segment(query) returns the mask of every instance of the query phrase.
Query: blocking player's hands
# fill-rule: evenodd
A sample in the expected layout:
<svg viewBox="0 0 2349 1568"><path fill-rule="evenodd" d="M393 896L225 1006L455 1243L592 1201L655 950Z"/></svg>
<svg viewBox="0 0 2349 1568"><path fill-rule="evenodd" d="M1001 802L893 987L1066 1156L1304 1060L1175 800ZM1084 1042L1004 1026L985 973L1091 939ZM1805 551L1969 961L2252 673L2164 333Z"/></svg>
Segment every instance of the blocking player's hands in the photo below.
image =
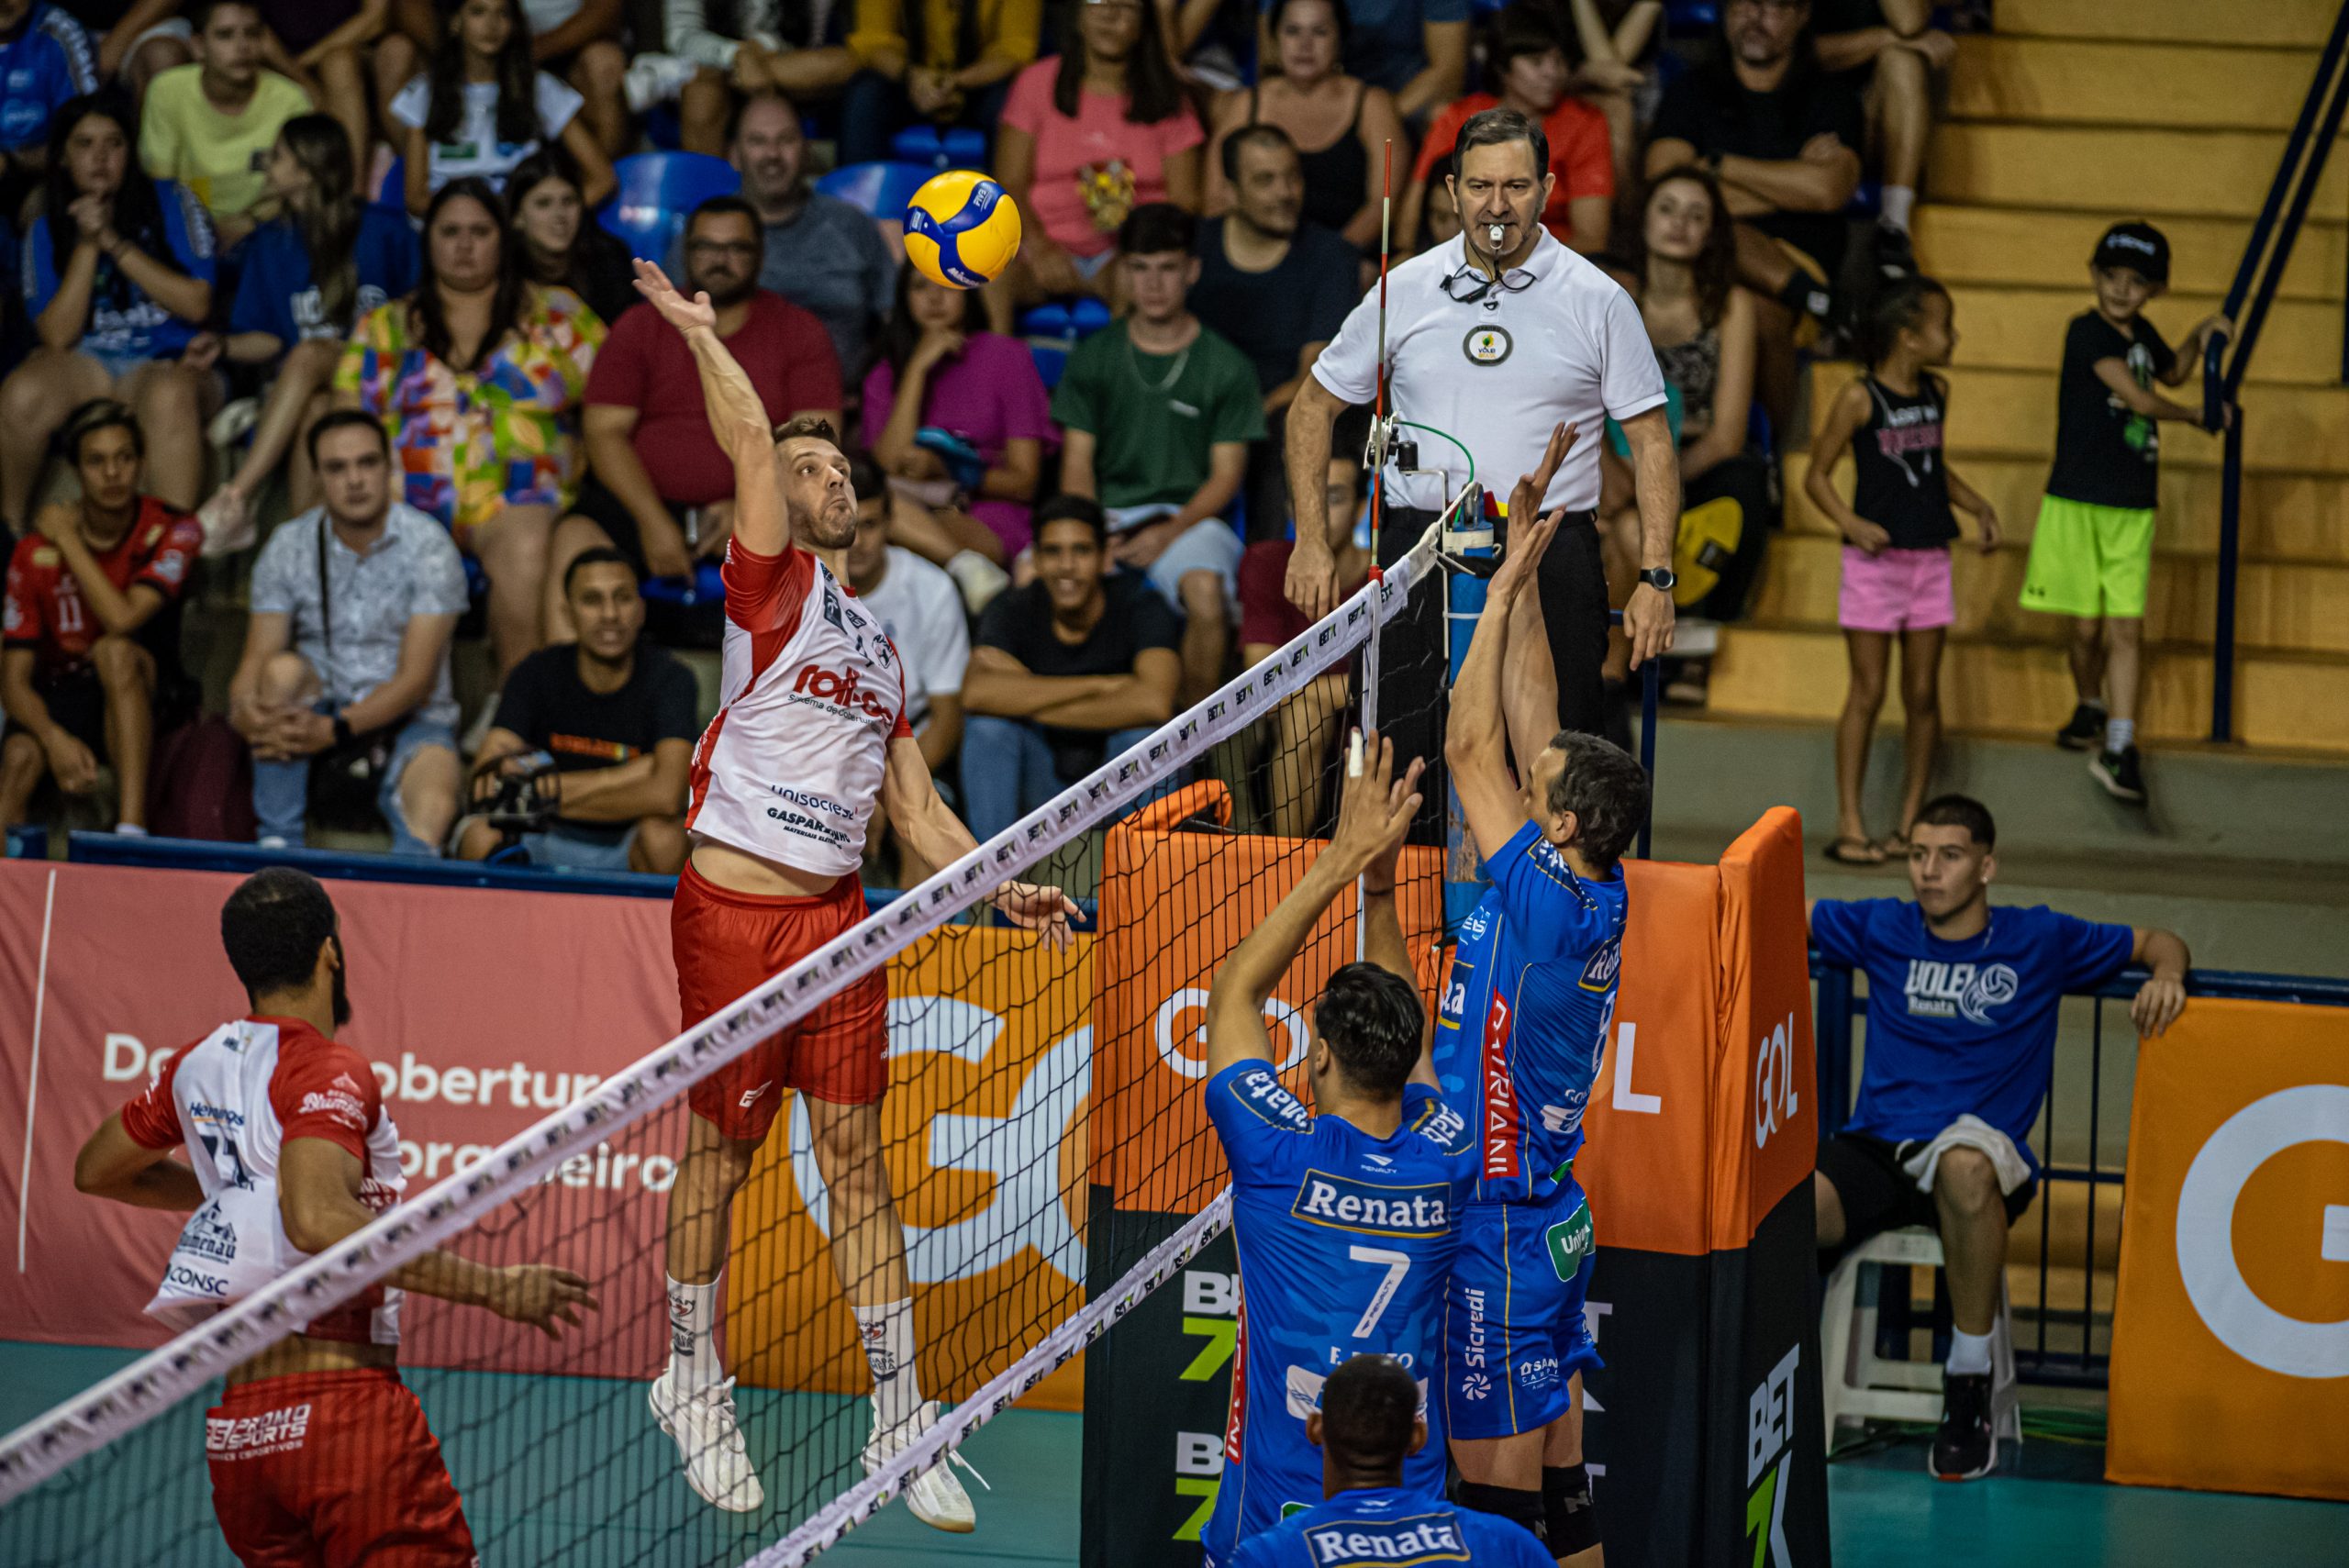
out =
<svg viewBox="0 0 2349 1568"><path fill-rule="evenodd" d="M1542 516L1540 506L1558 467L1578 439L1578 427L1564 423L1554 426L1534 471L1520 477L1508 503L1508 533L1503 560L1487 589L1488 603L1512 603L1517 594L1533 581L1541 561L1562 522L1562 510Z"/></svg>
<svg viewBox="0 0 2349 1568"><path fill-rule="evenodd" d="M1359 877L1372 877L1374 886L1392 887L1398 851L1422 798L1416 787L1424 765L1422 759L1412 759L1399 780L1395 776L1392 741L1374 733L1366 737L1357 733L1351 741L1349 774L1343 787L1336 827L1324 858L1350 882Z"/></svg>
<svg viewBox="0 0 2349 1568"><path fill-rule="evenodd" d="M634 261L636 289L669 324L685 333L699 328L715 331L716 311L707 292L698 292L689 298L674 284L660 266L640 257Z"/></svg>
<svg viewBox="0 0 2349 1568"><path fill-rule="evenodd" d="M1016 927L1041 932L1046 943L1055 951L1066 951L1073 943L1071 922L1082 916L1079 908L1061 889L1009 881L997 889L992 901Z"/></svg>
<svg viewBox="0 0 2349 1568"><path fill-rule="evenodd" d="M529 1325L551 1340L561 1339L561 1324L575 1328L584 1325L585 1314L600 1307L584 1277L567 1270L542 1264L516 1264L494 1270L484 1304L502 1318Z"/></svg>

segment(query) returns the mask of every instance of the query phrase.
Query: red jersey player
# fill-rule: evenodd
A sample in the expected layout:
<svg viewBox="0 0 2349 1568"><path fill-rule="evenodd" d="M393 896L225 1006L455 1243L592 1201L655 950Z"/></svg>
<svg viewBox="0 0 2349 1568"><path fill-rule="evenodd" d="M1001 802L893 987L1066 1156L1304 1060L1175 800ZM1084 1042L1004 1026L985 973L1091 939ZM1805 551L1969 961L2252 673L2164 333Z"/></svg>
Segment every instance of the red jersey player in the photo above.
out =
<svg viewBox="0 0 2349 1568"><path fill-rule="evenodd" d="M248 877L223 906L221 939L253 1010L172 1056L155 1084L106 1120L81 1149L74 1173L79 1191L140 1207L192 1212L149 1311L183 1328L251 1293L362 1228L400 1195L398 1138L366 1057L333 1038L350 1015L336 911L320 884L306 873L278 866ZM554 1337L596 1305L581 1275L539 1264L493 1268L435 1251L230 1371L223 1403L207 1413L206 1448L216 1513L230 1550L246 1567L473 1568L479 1562L461 1504L419 1405L395 1370L403 1290L479 1306Z"/></svg>
<svg viewBox="0 0 2349 1568"><path fill-rule="evenodd" d="M774 430L751 383L717 337L708 296L684 297L655 265L638 261L639 289L693 350L713 430L735 468L736 521L724 568L727 604L720 709L696 751L687 826L694 846L673 906L673 941L685 1025L696 1024L862 919L866 911L857 872L876 803L908 849L929 865L945 866L976 847L967 828L941 801L907 722L901 661L877 621L843 585L857 513L847 462L828 422L801 417ZM649 1395L655 1417L679 1445L691 1488L717 1507L743 1512L762 1507L764 1492L746 1455L714 1340L730 1208L788 1088L804 1096L829 1202L830 1251L874 1376L874 1431L861 1456L871 1473L936 1421L939 1407L919 1395L904 1238L884 1162L879 1107L886 1084L886 976L877 970L693 1089L688 1145L671 1195L667 1247L673 1358ZM924 1523L959 1532L974 1528L971 1500L943 1462L911 1482L907 1505ZM1013 920L1064 944L1074 906L1056 891L1008 882L994 900Z"/></svg>

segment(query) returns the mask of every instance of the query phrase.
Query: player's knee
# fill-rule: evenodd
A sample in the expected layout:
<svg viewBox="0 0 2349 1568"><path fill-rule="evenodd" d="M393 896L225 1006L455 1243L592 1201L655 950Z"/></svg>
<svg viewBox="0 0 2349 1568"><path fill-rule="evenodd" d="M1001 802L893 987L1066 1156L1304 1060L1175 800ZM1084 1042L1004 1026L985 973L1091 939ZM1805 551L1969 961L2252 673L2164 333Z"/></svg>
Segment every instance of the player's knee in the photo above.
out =
<svg viewBox="0 0 2349 1568"><path fill-rule="evenodd" d="M37 780L46 766L46 758L39 742L31 735L22 730L16 730L7 734L4 742L0 742L0 778L4 778L12 785L22 785Z"/></svg>
<svg viewBox="0 0 2349 1568"><path fill-rule="evenodd" d="M1935 1181L1936 1195L1946 1204L1968 1217L1985 1212L2000 1205L2002 1195L1996 1168L1987 1154L1969 1148L1955 1148L1945 1151L1939 1160Z"/></svg>
<svg viewBox="0 0 2349 1568"><path fill-rule="evenodd" d="M1462 1507L1512 1520L1548 1544L1548 1520L1543 1490L1508 1487L1481 1483L1464 1482L1459 1487L1457 1500Z"/></svg>
<svg viewBox="0 0 2349 1568"><path fill-rule="evenodd" d="M1838 1190L1823 1172L1814 1171L1812 1183L1816 1220L1818 1247L1822 1250L1832 1248L1843 1240L1847 1224Z"/></svg>
<svg viewBox="0 0 2349 1568"><path fill-rule="evenodd" d="M1875 62L1874 74L1880 111L1920 100L1926 92L1930 78L1930 66L1924 56L1908 49L1890 49L1880 53Z"/></svg>
<svg viewBox="0 0 2349 1568"><path fill-rule="evenodd" d="M315 671L298 652L281 651L264 660L258 683L258 695L262 701L272 704L301 703L308 700L318 691L318 681Z"/></svg>
<svg viewBox="0 0 2349 1568"><path fill-rule="evenodd" d="M484 861L499 847L503 835L484 821L476 819L467 823L457 842L455 853L458 859L472 862Z"/></svg>
<svg viewBox="0 0 2349 1568"><path fill-rule="evenodd" d="M135 688L144 689L147 663L143 651L135 641L126 636L109 635L97 639L91 649L91 660L102 684L110 695L125 694Z"/></svg>
<svg viewBox="0 0 2349 1568"><path fill-rule="evenodd" d="M1186 616L1196 623L1221 626L1227 617L1222 575L1211 571L1196 571L1184 574L1177 584L1178 595Z"/></svg>
<svg viewBox="0 0 2349 1568"><path fill-rule="evenodd" d="M607 39L597 39L581 49L572 74L573 84L584 92L615 94L621 88L628 63L626 55L617 44Z"/></svg>
<svg viewBox="0 0 2349 1568"><path fill-rule="evenodd" d="M1546 1532L1545 1542L1553 1558L1565 1559L1598 1547L1601 1543L1589 1475L1586 1464L1578 1463L1567 1466L1543 1467L1542 1498Z"/></svg>
<svg viewBox="0 0 2349 1568"><path fill-rule="evenodd" d="M2143 620L2136 617L2114 617L2104 622L2110 642L2114 646L2132 649L2138 646L2142 639Z"/></svg>

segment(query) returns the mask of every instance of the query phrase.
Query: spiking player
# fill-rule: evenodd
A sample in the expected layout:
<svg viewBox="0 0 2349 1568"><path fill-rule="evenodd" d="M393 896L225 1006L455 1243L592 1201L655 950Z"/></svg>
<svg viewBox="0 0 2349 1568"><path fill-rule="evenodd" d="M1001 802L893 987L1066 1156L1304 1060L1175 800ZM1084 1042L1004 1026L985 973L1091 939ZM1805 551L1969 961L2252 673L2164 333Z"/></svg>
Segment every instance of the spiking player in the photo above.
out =
<svg viewBox="0 0 2349 1568"><path fill-rule="evenodd" d="M1321 1497L1321 1462L1306 1430L1326 1379L1353 1356L1391 1354L1412 1371L1423 1396L1440 1346L1444 1277L1456 1245L1457 1211L1473 1178L1474 1148L1464 1118L1437 1098L1427 1057L1428 1016L1396 912L1396 855L1418 805L1419 761L1395 782L1390 743L1378 740L1347 782L1333 839L1268 919L1243 940L1219 971L1208 1000L1207 1107L1232 1169L1241 1307L1222 1478L1203 1540L1208 1568L1230 1562L1236 1544ZM1332 973L1314 1011L1310 1112L1276 1078L1264 1006L1326 909L1361 876L1365 961ZM1440 1491L1444 1471L1441 1439L1408 1465L1419 1490Z"/></svg>
<svg viewBox="0 0 2349 1568"><path fill-rule="evenodd" d="M278 866L246 878L221 910L222 942L252 1010L172 1056L155 1084L105 1121L77 1155L77 1190L137 1207L191 1212L149 1312L184 1329L256 1291L369 1224L402 1190L398 1138L366 1057L334 1036L349 1019L346 958L334 906L315 878ZM229 1371L222 1403L207 1414L206 1444L216 1514L230 1551L249 1568L378 1563L420 1568L471 1568L479 1562L459 1496L418 1404L395 1370L403 1289L481 1307L555 1337L597 1305L580 1274L535 1263L495 1268L434 1251Z"/></svg>
<svg viewBox="0 0 2349 1568"><path fill-rule="evenodd" d="M639 261L637 287L692 349L713 430L736 472L736 523L727 554L722 706L696 749L686 825L694 845L673 906L673 940L685 1025L699 1022L861 920L866 912L858 873L868 825L877 803L917 858L943 867L976 847L970 832L941 801L906 719L903 670L881 624L842 585L857 514L847 462L827 421L801 418L772 430L753 384L718 338L708 295L683 296L656 265ZM745 1513L762 1507L764 1492L747 1457L714 1339L730 1207L789 1088L804 1096L829 1207L830 1251L874 1379L874 1428L861 1458L872 1473L934 1424L939 1407L920 1396L904 1238L883 1160L880 1103L886 1086L886 976L879 969L693 1088L688 1145L671 1194L667 1239L672 1360L649 1394L654 1415L678 1444L692 1490L719 1508ZM907 1501L918 1518L941 1529L969 1531L975 1523L970 1498L943 1462L911 1481ZM994 898L1009 917L1064 946L1075 906L1057 891L1007 882Z"/></svg>
<svg viewBox="0 0 2349 1568"><path fill-rule="evenodd" d="M1583 1318L1594 1240L1588 1207L1572 1172L1583 1115L1614 1008L1627 906L1620 859L1648 811L1649 782L1636 762L1607 740L1565 731L1542 747L1529 716L1554 712L1539 595L1526 593L1562 516L1535 517L1549 477L1575 437L1571 427L1553 430L1540 470L1520 481L1509 506L1509 539L1453 694L1445 752L1453 782L1491 885L1464 925L1439 1013L1434 1056L1439 1076L1475 1123L1478 1173L1447 1299L1442 1403L1466 1505L1518 1520L1575 1568L1597 1564L1602 1554L1568 1380L1599 1362ZM1522 788L1508 771L1504 728L1514 731L1525 766ZM1504 726L1504 650L1515 720Z"/></svg>

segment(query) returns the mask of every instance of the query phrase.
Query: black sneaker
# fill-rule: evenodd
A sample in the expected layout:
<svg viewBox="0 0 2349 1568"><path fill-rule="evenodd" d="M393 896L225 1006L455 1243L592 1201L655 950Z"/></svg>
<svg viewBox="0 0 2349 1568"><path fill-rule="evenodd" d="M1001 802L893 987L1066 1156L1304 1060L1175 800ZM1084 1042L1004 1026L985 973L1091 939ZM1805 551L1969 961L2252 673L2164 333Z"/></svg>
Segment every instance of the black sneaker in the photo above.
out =
<svg viewBox="0 0 2349 1568"><path fill-rule="evenodd" d="M2141 768L2138 749L2132 744L2117 751L2104 751L2090 759L2089 772L2108 793L2116 798L2132 804L2144 804L2147 796Z"/></svg>
<svg viewBox="0 0 2349 1568"><path fill-rule="evenodd" d="M1942 1481L1964 1481L1978 1478L1994 1469L1997 1454L1996 1432L1991 1419L1992 1377L1989 1373L1945 1375L1944 1382L1944 1408L1941 1425L1932 1446L1928 1471Z"/></svg>
<svg viewBox="0 0 2349 1568"><path fill-rule="evenodd" d="M1885 222L1876 226L1874 237L1875 260L1879 275L1887 282L1915 275L1919 271L1910 235Z"/></svg>
<svg viewBox="0 0 2349 1568"><path fill-rule="evenodd" d="M2070 751L2084 751L2100 749L2108 717L2104 708L2086 704L2077 705L2068 723L2056 733L2055 742L2060 748Z"/></svg>

